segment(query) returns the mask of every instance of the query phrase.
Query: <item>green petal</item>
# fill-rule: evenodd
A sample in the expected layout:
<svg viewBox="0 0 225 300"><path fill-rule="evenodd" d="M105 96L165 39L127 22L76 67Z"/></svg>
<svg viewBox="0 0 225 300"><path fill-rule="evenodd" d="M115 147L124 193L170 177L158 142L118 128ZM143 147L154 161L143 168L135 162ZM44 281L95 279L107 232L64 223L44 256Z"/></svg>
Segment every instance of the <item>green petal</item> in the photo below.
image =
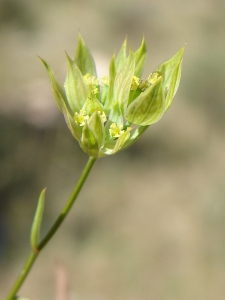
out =
<svg viewBox="0 0 225 300"><path fill-rule="evenodd" d="M128 129L116 140L111 139L105 142L104 147L105 148L102 148L100 152L100 156L103 156L115 154L117 152L126 148L127 148L127 143L129 143L130 137L131 136L130 131L132 129Z"/></svg>
<svg viewBox="0 0 225 300"><path fill-rule="evenodd" d="M122 67L126 61L127 57L126 51L127 45L127 39L125 39L123 43L119 53L117 57L115 66L116 68L116 72L119 72Z"/></svg>
<svg viewBox="0 0 225 300"><path fill-rule="evenodd" d="M98 141L95 136L95 135L91 129L89 128L88 124L84 124L86 125L83 127L82 135L80 143L81 148L82 146L83 151L87 153L89 156L98 158L99 154L99 150Z"/></svg>
<svg viewBox="0 0 225 300"><path fill-rule="evenodd" d="M96 76L96 71L95 62L92 56L83 39L81 35L79 33L78 41L77 50L76 48L75 62L83 75L89 74L93 76Z"/></svg>
<svg viewBox="0 0 225 300"><path fill-rule="evenodd" d="M138 77L140 77L140 76L142 72L143 66L145 62L147 54L146 45L144 38L143 37L142 43L139 49L134 53L135 57L135 71L134 75Z"/></svg>
<svg viewBox="0 0 225 300"><path fill-rule="evenodd" d="M85 110L88 115L89 115L95 112L96 111L102 111L104 110L102 105L97 98L90 95L89 95L86 100L83 107L82 106L82 110Z"/></svg>
<svg viewBox="0 0 225 300"><path fill-rule="evenodd" d="M75 120L74 120L72 115L69 112L65 105L64 105L62 110L66 123L72 134L75 139L79 142L81 137L82 127L76 124Z"/></svg>
<svg viewBox="0 0 225 300"><path fill-rule="evenodd" d="M112 123L121 124L123 124L123 116L120 112L120 108L119 107L118 102L114 102L111 107L110 113L108 119L108 120L105 126L105 131L108 132L109 132L109 129ZM107 143L110 139L111 139L111 137L108 133L106 136ZM113 148L114 146L115 142L114 144L113 142Z"/></svg>
<svg viewBox="0 0 225 300"><path fill-rule="evenodd" d="M104 107L106 111L106 114L109 114L112 104L113 100L113 94L114 84L116 73L115 61L115 57L113 54L111 61L110 60L109 71L109 81L108 94L106 98L106 100L104 104Z"/></svg>
<svg viewBox="0 0 225 300"><path fill-rule="evenodd" d="M129 147L135 142L136 142L137 139L146 131L149 126L149 125L145 126L140 126L134 130L134 131L130 136L129 140L127 140L123 147L123 149L125 149Z"/></svg>
<svg viewBox="0 0 225 300"><path fill-rule="evenodd" d="M66 76L65 87L66 93L69 104L74 113L79 112L82 108L88 96L89 91L87 86L83 78L83 76L81 72L78 67L72 59L67 55L68 65L67 78Z"/></svg>
<svg viewBox="0 0 225 300"><path fill-rule="evenodd" d="M120 150L124 149L123 148L123 147L128 140L130 136L130 130L126 130L118 139L116 142L116 143L113 150L112 154L114 154Z"/></svg>
<svg viewBox="0 0 225 300"><path fill-rule="evenodd" d="M155 71L159 73L159 75L161 75L163 79L163 88L165 93L166 101L166 109L169 107L176 92L178 88L180 80L181 74L181 68L184 50L184 46L181 50L176 53L170 60L166 61L160 65L159 65Z"/></svg>
<svg viewBox="0 0 225 300"><path fill-rule="evenodd" d="M54 74L52 69L45 60L40 57L39 57L44 65L48 73L50 81L52 88L53 94L57 105L60 110L62 111L62 101L66 103L67 103L66 96L63 89L62 88L59 84Z"/></svg>
<svg viewBox="0 0 225 300"><path fill-rule="evenodd" d="M118 101L121 113L124 114L128 104L130 89L134 74L135 68L135 59L134 55L131 51L124 65L116 76L115 78L114 87L114 97L115 101Z"/></svg>
<svg viewBox="0 0 225 300"><path fill-rule="evenodd" d="M120 110L118 102L114 102L111 107L111 109L108 119L108 121L106 125L106 130L108 130L111 124L114 123L119 124L123 124L123 116L120 112Z"/></svg>
<svg viewBox="0 0 225 300"><path fill-rule="evenodd" d="M125 116L127 120L131 123L138 125L144 126L152 124L158 121L162 116L165 111L165 101L163 93L162 84L162 77L160 77L153 85L148 88L135 99L129 106L126 112Z"/></svg>
<svg viewBox="0 0 225 300"><path fill-rule="evenodd" d="M105 139L105 128L101 118L99 115L98 111L94 112L88 120L88 125L91 130L93 133L95 137L98 142L98 149L100 149L103 147Z"/></svg>
<svg viewBox="0 0 225 300"><path fill-rule="evenodd" d="M100 151L100 156L104 156L113 154L113 150L116 143L116 140L115 140L109 139L111 140L105 141L104 146Z"/></svg>

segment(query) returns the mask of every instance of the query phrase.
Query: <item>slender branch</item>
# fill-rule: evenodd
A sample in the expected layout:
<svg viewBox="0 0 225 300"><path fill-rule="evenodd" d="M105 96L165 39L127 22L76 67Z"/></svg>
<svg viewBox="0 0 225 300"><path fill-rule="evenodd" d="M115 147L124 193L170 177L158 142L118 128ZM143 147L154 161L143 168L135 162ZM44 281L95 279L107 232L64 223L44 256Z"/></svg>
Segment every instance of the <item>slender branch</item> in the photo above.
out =
<svg viewBox="0 0 225 300"><path fill-rule="evenodd" d="M87 163L79 180L75 188L67 202L62 211L53 225L49 231L43 239L39 244L37 248L39 252L48 242L55 233L60 226L63 221L68 214L78 195L83 186L83 185L87 178L96 160L95 158L90 157Z"/></svg>
<svg viewBox="0 0 225 300"><path fill-rule="evenodd" d="M12 300L16 299L16 294L19 289L25 280L31 269L39 253L40 252L34 252L32 251L29 256L21 271L21 272L14 284L9 293L6 299L7 300Z"/></svg>
<svg viewBox="0 0 225 300"><path fill-rule="evenodd" d="M76 186L73 191L70 197L66 203L60 214L53 225L52 226L42 240L38 245L36 249L32 249L32 250L27 260L22 269L20 274L15 282L6 299L7 300L12 300L16 299L16 294L22 285L30 271L36 259L40 252L45 246L53 236L56 232L68 214L84 184L93 166L97 159L95 158L90 157L78 181Z"/></svg>

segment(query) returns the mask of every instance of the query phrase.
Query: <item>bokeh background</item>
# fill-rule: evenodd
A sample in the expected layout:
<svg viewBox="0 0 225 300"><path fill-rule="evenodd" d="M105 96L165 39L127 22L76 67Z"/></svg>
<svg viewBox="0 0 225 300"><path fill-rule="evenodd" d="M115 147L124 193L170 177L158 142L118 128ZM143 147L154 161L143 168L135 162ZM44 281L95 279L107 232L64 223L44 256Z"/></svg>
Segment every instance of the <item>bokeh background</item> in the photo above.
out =
<svg viewBox="0 0 225 300"><path fill-rule="evenodd" d="M87 158L69 132L54 102L47 74L37 55L46 59L53 68L60 82L64 81L66 70L65 50L72 56L75 51L78 33L81 33L96 59L99 75L107 74L108 63L114 51L118 51L125 37L134 50L138 47L144 34L147 42L148 56L144 76L148 75L160 63L174 54L186 43L181 84L172 106L160 122L154 125L130 148L112 157L104 158L97 162L74 208L60 230L40 256L20 293L31 300L45 300L56 299L58 264L68 278L68 294L70 300L138 300L223 300L225 292L225 39L225 0L141 0L137 1L63 0L0 0L0 299L4 298L21 268L29 252L29 231L40 191L47 186L46 204L43 227L43 233L52 224L73 188L86 162Z"/></svg>

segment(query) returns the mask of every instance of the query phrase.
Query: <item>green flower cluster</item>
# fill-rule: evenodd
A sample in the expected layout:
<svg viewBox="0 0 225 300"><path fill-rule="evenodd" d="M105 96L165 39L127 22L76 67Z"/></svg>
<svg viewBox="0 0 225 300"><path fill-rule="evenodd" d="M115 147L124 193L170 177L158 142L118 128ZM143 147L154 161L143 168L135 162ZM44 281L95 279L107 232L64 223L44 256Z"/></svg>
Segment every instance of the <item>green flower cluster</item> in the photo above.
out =
<svg viewBox="0 0 225 300"><path fill-rule="evenodd" d="M150 125L158 121L169 107L178 88L181 75L181 67L184 49L184 47L169 60L158 66L154 72L150 74L146 80L141 80L140 77L146 57L146 47L144 39L136 52L130 51L127 56L127 50L126 39L124 42L117 57L113 54L109 67L109 74L101 79L97 78L95 63L93 58L80 34L74 61L67 54L68 65L68 69L64 87L60 86L50 66L42 59L50 78L53 92L57 105L64 115L67 124L73 136L79 143L81 147L89 156L97 158L107 155L115 154L117 152L128 147L135 142L146 129Z"/></svg>

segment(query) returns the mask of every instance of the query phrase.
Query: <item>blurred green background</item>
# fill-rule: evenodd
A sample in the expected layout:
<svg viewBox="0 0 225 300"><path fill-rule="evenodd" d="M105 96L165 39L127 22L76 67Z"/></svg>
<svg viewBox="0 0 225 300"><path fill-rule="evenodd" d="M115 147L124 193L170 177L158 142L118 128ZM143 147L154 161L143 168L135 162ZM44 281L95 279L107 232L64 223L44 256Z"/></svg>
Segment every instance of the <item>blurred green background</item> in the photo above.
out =
<svg viewBox="0 0 225 300"><path fill-rule="evenodd" d="M223 300L225 291L225 96L225 0L176 0L140 1L60 0L37 1L19 0L0 0L0 299L4 298L29 253L29 231L40 191L47 186L46 205L43 228L43 233L52 224L73 188L87 159L68 130L54 102L47 74L37 55L46 59L53 68L60 81L64 81L66 70L65 50L72 56L76 49L77 37L80 31L96 60L99 75L107 74L108 63L114 51L118 51L126 35L130 46L136 51L144 33L148 49L148 58L143 78L149 74L162 61L171 57L186 43L181 84L172 106L160 122L152 126L131 148L114 156L101 159L95 166L74 208L60 230L40 256L20 293L31 300L43 300L56 299L56 262L60 262L68 277L69 299L78 300L147 300Z"/></svg>

